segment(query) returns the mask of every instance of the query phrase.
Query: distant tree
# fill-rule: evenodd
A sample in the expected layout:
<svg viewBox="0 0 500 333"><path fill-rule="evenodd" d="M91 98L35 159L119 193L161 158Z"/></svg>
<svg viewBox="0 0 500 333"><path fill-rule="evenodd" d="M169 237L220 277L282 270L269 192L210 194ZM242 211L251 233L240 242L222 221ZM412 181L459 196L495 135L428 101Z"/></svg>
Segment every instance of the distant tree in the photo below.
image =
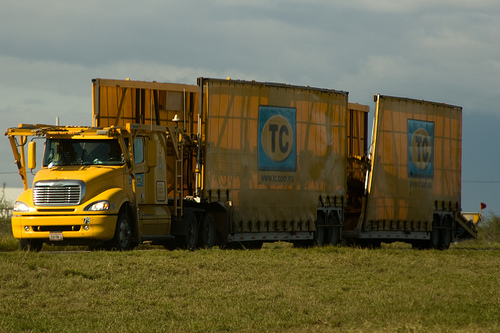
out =
<svg viewBox="0 0 500 333"><path fill-rule="evenodd" d="M6 186L6 182L3 182L1 195L0 198L0 217L3 218L9 217L9 213L12 208L12 204L11 202L7 200L5 193Z"/></svg>

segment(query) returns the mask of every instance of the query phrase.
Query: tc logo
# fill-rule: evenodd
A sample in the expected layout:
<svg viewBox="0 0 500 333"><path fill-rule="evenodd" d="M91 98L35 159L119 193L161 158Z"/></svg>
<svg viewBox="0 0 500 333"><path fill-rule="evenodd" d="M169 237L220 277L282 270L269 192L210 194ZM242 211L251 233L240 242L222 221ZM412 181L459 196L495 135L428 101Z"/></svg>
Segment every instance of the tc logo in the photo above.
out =
<svg viewBox="0 0 500 333"><path fill-rule="evenodd" d="M432 151L431 142L431 138L428 132L423 128L419 128L414 131L411 139L410 148L411 154L411 158L416 167L423 170L428 166L431 160Z"/></svg>
<svg viewBox="0 0 500 333"><path fill-rule="evenodd" d="M273 107L267 106L262 106L259 108L258 137L258 162L259 170L296 171L296 110L292 108Z"/></svg>
<svg viewBox="0 0 500 333"><path fill-rule="evenodd" d="M408 121L408 176L413 177L433 178L433 154L434 122L429 122L410 119Z"/></svg>
<svg viewBox="0 0 500 333"><path fill-rule="evenodd" d="M261 140L264 151L271 159L277 162L280 162L286 159L290 154L293 147L293 131L291 125L287 119L280 115L274 115L265 123L261 133Z"/></svg>

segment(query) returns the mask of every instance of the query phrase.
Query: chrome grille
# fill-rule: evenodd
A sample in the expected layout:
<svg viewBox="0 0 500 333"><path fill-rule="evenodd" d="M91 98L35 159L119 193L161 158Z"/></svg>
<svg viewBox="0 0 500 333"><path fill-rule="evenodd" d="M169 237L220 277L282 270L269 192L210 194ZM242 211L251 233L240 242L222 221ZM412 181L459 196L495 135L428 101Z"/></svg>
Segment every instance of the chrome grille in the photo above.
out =
<svg viewBox="0 0 500 333"><path fill-rule="evenodd" d="M79 205L84 195L84 186L82 181L71 181L65 180L63 181L44 181L36 182L33 188L33 198L35 205L42 206L58 206Z"/></svg>

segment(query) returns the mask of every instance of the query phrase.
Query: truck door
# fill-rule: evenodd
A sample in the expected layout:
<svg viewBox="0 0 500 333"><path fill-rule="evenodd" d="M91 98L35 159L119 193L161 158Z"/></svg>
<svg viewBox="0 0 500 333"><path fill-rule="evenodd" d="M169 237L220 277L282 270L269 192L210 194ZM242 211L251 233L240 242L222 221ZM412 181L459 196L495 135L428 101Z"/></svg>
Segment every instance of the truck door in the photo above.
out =
<svg viewBox="0 0 500 333"><path fill-rule="evenodd" d="M140 218L142 236L155 236L168 234L170 229L170 214L167 206L166 187L165 155L160 146L159 140L155 140L155 134L151 137L145 136L137 136L134 142L135 174L136 174L136 196L139 208L139 220Z"/></svg>
<svg viewBox="0 0 500 333"><path fill-rule="evenodd" d="M143 204L146 203L145 179L147 176L147 167L145 161L145 137L136 137L134 141L134 147L133 145L135 167L136 181L136 199L139 204Z"/></svg>

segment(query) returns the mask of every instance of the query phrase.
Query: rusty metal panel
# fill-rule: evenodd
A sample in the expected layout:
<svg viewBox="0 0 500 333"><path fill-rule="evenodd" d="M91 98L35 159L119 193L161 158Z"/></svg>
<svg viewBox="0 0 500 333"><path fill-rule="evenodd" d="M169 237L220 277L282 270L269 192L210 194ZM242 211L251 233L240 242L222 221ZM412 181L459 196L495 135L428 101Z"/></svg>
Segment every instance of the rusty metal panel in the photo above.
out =
<svg viewBox="0 0 500 333"><path fill-rule="evenodd" d="M94 79L92 88L93 100L93 126L121 126L127 123L148 124L168 126L175 126L172 120L176 114L182 122L181 126L191 133L196 133L196 129L198 102L198 86L192 85L124 80Z"/></svg>
<svg viewBox="0 0 500 333"><path fill-rule="evenodd" d="M369 106L356 103L349 103L348 126L348 156L363 156L366 154L367 146L367 136L368 118Z"/></svg>
<svg viewBox="0 0 500 333"><path fill-rule="evenodd" d="M419 230L430 230L434 210L460 211L461 187L461 137L462 107L417 100L377 95L376 100L375 131L371 159L371 169L369 178L365 217L365 229L376 228L386 230L400 230L408 228L410 221L412 228Z"/></svg>
<svg viewBox="0 0 500 333"><path fill-rule="evenodd" d="M274 231L313 230L317 207L323 205L342 206L346 193L347 133L347 93L331 90L243 81L209 79L207 83L207 108L204 115L206 122L206 137L204 157L204 178L203 195L212 200L227 200L233 204L234 231Z"/></svg>

